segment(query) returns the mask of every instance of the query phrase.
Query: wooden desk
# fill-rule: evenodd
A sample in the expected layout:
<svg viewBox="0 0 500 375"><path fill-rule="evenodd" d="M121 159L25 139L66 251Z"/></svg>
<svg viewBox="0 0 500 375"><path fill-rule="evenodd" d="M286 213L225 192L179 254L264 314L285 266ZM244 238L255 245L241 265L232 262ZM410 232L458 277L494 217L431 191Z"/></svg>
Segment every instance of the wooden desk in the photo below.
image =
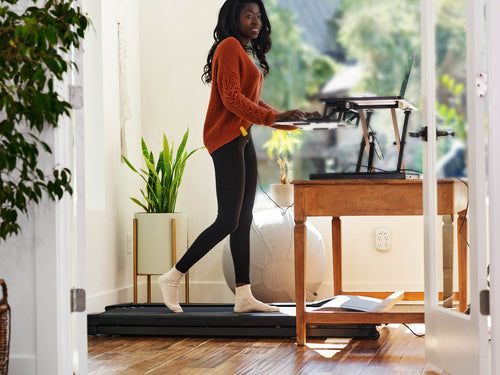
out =
<svg viewBox="0 0 500 375"><path fill-rule="evenodd" d="M422 180L310 180L294 182L294 204L295 226L294 230L295 262L296 326L298 345L304 345L306 340L306 324L311 323L377 324L392 323L424 323L424 314L419 312L314 312L306 311L305 298L305 279L306 259L305 252L307 244L305 223L308 216L332 216L333 279L334 295L342 295L341 232L341 216L419 215L423 215L423 187ZM466 255L467 225L466 211L467 205L467 187L462 181L449 179L438 181L438 214L443 216L443 276L444 286L442 298L451 304L453 297L453 218L458 212L458 224L460 234L457 230L458 244L458 270L459 290L457 295L460 311L464 311L467 303L467 259Z"/></svg>

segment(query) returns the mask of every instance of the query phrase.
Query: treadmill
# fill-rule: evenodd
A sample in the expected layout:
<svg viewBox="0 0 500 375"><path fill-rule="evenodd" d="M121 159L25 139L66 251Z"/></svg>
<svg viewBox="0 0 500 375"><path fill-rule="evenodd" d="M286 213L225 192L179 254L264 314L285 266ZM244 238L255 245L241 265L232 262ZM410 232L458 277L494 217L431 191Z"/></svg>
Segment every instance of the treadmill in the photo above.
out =
<svg viewBox="0 0 500 375"><path fill-rule="evenodd" d="M160 336L195 337L251 337L294 338L296 334L295 304L279 303L273 305L280 307L280 312L233 313L234 304L203 304L197 303L181 304L184 313L172 313L163 303L154 303L142 304L127 303L108 306L100 313L88 314L88 335ZM345 338L369 338L375 340L379 338L379 333L375 324L316 324L307 326L307 337L324 338L328 337ZM329 305L334 298L307 304L307 308L320 309ZM348 309L340 309L344 311L357 311Z"/></svg>

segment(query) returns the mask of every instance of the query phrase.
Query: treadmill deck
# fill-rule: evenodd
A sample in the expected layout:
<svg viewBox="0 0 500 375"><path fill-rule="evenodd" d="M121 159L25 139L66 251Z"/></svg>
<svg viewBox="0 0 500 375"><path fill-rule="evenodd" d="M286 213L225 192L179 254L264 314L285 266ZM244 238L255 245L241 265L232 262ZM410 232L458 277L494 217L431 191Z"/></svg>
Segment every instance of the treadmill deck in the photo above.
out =
<svg viewBox="0 0 500 375"><path fill-rule="evenodd" d="M163 304L158 303L148 304L137 304L130 303L107 306L103 313L88 314L88 335L125 335L148 336L213 337L296 337L295 304L274 304L280 307L280 312L233 313L234 304L181 304L184 313L173 313ZM307 332L308 337L354 337L378 339L379 334L374 324L348 324L344 325L320 324L308 325ZM315 303L310 305L319 308L321 304Z"/></svg>

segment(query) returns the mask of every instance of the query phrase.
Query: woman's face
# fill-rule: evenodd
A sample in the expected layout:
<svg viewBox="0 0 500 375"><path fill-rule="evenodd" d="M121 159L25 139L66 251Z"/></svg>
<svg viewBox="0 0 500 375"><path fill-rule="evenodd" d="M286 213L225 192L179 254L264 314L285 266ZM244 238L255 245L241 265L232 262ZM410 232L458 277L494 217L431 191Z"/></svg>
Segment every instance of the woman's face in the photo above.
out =
<svg viewBox="0 0 500 375"><path fill-rule="evenodd" d="M240 36L242 43L247 44L249 40L256 39L260 32L262 26L260 9L258 3L247 3L243 8L240 13L239 20L240 32Z"/></svg>

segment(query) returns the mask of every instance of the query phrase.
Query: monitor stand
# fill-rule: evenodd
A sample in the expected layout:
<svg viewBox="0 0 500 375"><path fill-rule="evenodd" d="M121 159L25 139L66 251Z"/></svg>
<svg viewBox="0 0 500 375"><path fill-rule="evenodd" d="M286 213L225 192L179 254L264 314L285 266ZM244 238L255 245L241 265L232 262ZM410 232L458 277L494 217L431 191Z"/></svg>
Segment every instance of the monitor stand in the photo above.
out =
<svg viewBox="0 0 500 375"><path fill-rule="evenodd" d="M411 112L410 108L404 108L404 120L402 132L400 137L394 108L391 108L393 122L396 140L395 144L398 149L398 157L397 166L394 171L375 171L373 164L375 145L375 133L370 131L370 122L373 111L369 109L365 114L362 110L358 111L363 127L363 136L360 144L360 148L355 172L325 172L310 174L309 177L310 180L327 180L344 179L348 180L357 179L419 179L419 173L409 173L403 172L403 157L409 119ZM368 149L368 164L365 171L361 171L361 165L365 149Z"/></svg>

